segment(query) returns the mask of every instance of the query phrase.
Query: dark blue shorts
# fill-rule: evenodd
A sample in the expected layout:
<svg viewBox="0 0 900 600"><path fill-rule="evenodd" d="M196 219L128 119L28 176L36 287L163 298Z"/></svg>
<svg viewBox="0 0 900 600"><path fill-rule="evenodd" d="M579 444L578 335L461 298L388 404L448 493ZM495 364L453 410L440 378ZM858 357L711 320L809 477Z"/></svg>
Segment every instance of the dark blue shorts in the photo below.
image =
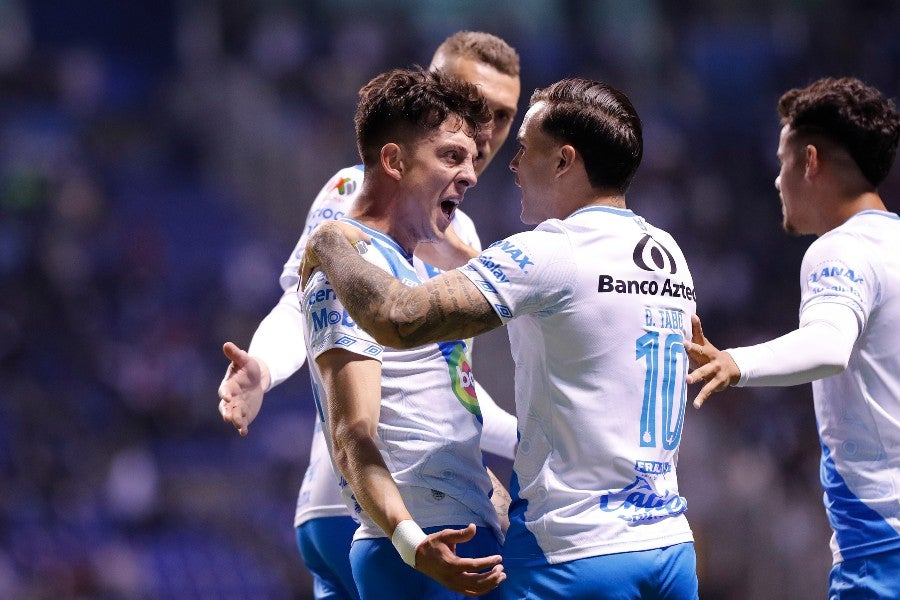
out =
<svg viewBox="0 0 900 600"><path fill-rule="evenodd" d="M597 556L555 564L521 567L504 566L508 577L489 598L503 600L696 600L698 596L698 581L696 573L696 557L693 543L684 543L662 548Z"/></svg>
<svg viewBox="0 0 900 600"><path fill-rule="evenodd" d="M457 600L466 598L464 595L448 590L434 580L404 563L391 541L386 538L356 540L352 543L350 558L356 583L362 598L376 600L386 599L397 600ZM500 554L500 545L490 528L478 527L474 539L456 546L457 555L468 558L475 558ZM429 534L445 529L463 529L466 525L447 525L449 526L425 528L424 531Z"/></svg>
<svg viewBox="0 0 900 600"><path fill-rule="evenodd" d="M900 597L900 548L869 556L843 561L833 566L830 575L829 600L895 600Z"/></svg>
<svg viewBox="0 0 900 600"><path fill-rule="evenodd" d="M296 528L297 542L301 555L314 580L314 600L360 600L352 575L349 557L351 540L358 524L349 516L315 518L305 522Z"/></svg>

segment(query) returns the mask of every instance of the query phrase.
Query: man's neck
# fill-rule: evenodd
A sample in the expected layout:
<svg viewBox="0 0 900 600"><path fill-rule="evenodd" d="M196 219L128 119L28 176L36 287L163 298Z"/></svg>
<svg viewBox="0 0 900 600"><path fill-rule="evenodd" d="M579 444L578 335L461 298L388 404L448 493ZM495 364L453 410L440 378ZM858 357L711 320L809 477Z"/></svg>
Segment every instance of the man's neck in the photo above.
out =
<svg viewBox="0 0 900 600"><path fill-rule="evenodd" d="M627 207L624 195L618 194L592 194L584 198L579 202L572 203L571 210L566 214L571 214L583 208L598 206L622 209L626 209Z"/></svg>
<svg viewBox="0 0 900 600"><path fill-rule="evenodd" d="M395 208L398 204L396 197L390 189L378 189L373 186L363 188L347 216L373 229L383 232L397 242L405 252L412 254L418 240L413 240L406 234L407 228L403 228L402 211Z"/></svg>
<svg viewBox="0 0 900 600"><path fill-rule="evenodd" d="M869 191L854 196L848 199L835 199L835 209L830 212L824 226L823 234L841 225L858 213L868 210L872 210L887 211L886 207L877 191Z"/></svg>

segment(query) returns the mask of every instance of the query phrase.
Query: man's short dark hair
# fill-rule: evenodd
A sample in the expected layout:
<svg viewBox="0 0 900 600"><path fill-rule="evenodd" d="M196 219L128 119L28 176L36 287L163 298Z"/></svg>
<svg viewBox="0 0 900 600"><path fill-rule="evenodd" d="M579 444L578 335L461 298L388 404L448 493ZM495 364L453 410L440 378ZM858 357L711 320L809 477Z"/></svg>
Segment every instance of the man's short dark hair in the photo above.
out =
<svg viewBox="0 0 900 600"><path fill-rule="evenodd" d="M893 103L876 89L855 78L823 78L804 88L794 88L783 94L778 103L778 111L782 125L786 125L801 135L820 135L846 149L868 181L876 188L887 177L894 160L900 134L897 111Z"/></svg>
<svg viewBox="0 0 900 600"><path fill-rule="evenodd" d="M459 31L446 39L435 51L435 56L441 55L468 58L491 66L499 72L511 76L518 77L520 72L520 63L519 56L515 49L502 39L494 35L485 32Z"/></svg>
<svg viewBox="0 0 900 600"><path fill-rule="evenodd" d="M626 191L641 161L643 149L641 122L635 109L625 94L606 83L580 78L568 78L560 81L546 88L536 90L531 97L530 106L540 101L547 103L540 126L543 131L557 140L574 147L582 157L590 184L595 188L610 189L622 194Z"/></svg>
<svg viewBox="0 0 900 600"><path fill-rule="evenodd" d="M460 127L473 137L482 129L489 126L493 117L483 97L475 86L459 79L450 77L442 71L427 71L417 66L412 68L394 69L377 76L359 90L360 99L354 119L359 152L364 164L368 167L378 164L381 147L390 142L411 142L438 128L447 118L455 115L460 118Z"/></svg>

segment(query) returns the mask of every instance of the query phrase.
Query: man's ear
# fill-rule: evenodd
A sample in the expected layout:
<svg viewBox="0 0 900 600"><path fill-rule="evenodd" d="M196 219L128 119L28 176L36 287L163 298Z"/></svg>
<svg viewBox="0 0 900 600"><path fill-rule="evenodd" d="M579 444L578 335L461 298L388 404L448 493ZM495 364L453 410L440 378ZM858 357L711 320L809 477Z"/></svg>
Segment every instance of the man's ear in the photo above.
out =
<svg viewBox="0 0 900 600"><path fill-rule="evenodd" d="M396 180L401 179L404 166L403 163L403 150L397 143L387 143L382 148L380 152L380 158L381 166L385 173Z"/></svg>
<svg viewBox="0 0 900 600"><path fill-rule="evenodd" d="M805 160L806 158L804 177L809 179L819 173L821 166L821 158L816 146L812 144L807 144L805 150Z"/></svg>
<svg viewBox="0 0 900 600"><path fill-rule="evenodd" d="M562 176L572 168L578 156L577 152L572 145L565 144L558 149L558 160L555 173L556 177Z"/></svg>

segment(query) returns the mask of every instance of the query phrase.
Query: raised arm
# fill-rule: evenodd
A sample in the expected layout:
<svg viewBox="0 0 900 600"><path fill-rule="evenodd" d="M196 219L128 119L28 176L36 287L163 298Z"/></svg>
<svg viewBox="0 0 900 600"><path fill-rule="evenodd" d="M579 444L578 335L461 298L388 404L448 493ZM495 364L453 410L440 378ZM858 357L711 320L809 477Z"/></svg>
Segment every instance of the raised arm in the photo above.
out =
<svg viewBox="0 0 900 600"><path fill-rule="evenodd" d="M500 326L502 322L489 303L472 282L456 270L445 273L415 287L408 287L387 273L368 263L360 257L356 248L352 245L355 228L345 223L327 222L319 226L309 239L301 271L305 280L316 266L323 269L346 309L357 324L367 331L381 344L397 348L409 348L432 342L462 339L486 332Z"/></svg>
<svg viewBox="0 0 900 600"><path fill-rule="evenodd" d="M325 352L315 359L323 380L328 401L328 419L335 462L353 491L357 502L384 532L391 538L405 562L428 575L449 589L468 595L484 594L494 588L505 578L499 556L490 556L476 559L460 558L455 553L455 545L469 540L475 533L474 524L463 530L443 530L426 536L413 520L381 455L376 441L380 410L381 369L380 362L340 349L333 349Z"/></svg>
<svg viewBox="0 0 900 600"><path fill-rule="evenodd" d="M330 179L317 195L308 213L303 233L285 263L279 282L284 292L277 303L259 325L246 352L230 341L224 345L223 352L231 362L219 387L219 411L225 421L232 423L241 435L247 435L249 426L260 412L265 393L285 380L301 368L307 358L303 334L303 318L296 294L298 279L297 271L308 234L322 220L342 216L355 197L355 193L342 194L337 185L346 185L346 190L357 190L361 185L362 171L356 168L348 168L340 171Z"/></svg>

